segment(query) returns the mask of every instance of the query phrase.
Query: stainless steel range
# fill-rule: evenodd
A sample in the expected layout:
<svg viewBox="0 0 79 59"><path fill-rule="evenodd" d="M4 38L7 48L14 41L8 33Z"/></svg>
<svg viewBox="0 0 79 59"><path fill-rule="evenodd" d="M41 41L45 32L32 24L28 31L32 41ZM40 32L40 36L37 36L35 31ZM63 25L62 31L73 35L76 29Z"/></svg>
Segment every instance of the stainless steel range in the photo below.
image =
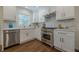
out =
<svg viewBox="0 0 79 59"><path fill-rule="evenodd" d="M55 38L53 36L54 32L53 34L54 28L44 28L40 31L42 31L42 35L41 33L42 37L41 35L42 41L43 42L51 46L52 48L53 46L53 41L54 43L53 39Z"/></svg>

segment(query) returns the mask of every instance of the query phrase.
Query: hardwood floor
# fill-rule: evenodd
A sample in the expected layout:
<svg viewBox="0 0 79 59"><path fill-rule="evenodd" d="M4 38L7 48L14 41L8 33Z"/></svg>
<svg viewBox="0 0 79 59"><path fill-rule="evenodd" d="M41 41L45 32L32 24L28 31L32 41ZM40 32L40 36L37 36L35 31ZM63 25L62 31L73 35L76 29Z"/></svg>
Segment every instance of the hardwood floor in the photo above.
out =
<svg viewBox="0 0 79 59"><path fill-rule="evenodd" d="M54 48L52 48L49 46L43 43L38 40L32 40L32 41L19 45L18 45L5 49L5 52L60 52Z"/></svg>

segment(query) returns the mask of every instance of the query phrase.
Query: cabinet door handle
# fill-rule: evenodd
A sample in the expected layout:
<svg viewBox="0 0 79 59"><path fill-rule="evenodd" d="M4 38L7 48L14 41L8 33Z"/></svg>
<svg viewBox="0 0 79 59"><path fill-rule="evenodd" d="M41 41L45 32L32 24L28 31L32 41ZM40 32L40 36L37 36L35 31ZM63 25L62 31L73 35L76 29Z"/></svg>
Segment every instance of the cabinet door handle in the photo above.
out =
<svg viewBox="0 0 79 59"><path fill-rule="evenodd" d="M64 42L64 38L62 38L62 42Z"/></svg>
<svg viewBox="0 0 79 59"><path fill-rule="evenodd" d="M61 39L60 37L60 41L61 43Z"/></svg>

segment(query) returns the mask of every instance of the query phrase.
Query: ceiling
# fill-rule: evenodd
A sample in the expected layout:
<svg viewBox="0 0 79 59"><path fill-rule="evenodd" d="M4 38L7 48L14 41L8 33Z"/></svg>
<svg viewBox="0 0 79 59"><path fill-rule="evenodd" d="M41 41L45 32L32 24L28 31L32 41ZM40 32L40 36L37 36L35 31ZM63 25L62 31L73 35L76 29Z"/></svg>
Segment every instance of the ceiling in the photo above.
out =
<svg viewBox="0 0 79 59"><path fill-rule="evenodd" d="M44 9L48 9L50 6L26 6L28 7L24 7L32 11L36 11Z"/></svg>
<svg viewBox="0 0 79 59"><path fill-rule="evenodd" d="M21 7L29 10L33 12L35 12L41 10L49 10L49 8L51 8L55 9L55 6L19 6Z"/></svg>

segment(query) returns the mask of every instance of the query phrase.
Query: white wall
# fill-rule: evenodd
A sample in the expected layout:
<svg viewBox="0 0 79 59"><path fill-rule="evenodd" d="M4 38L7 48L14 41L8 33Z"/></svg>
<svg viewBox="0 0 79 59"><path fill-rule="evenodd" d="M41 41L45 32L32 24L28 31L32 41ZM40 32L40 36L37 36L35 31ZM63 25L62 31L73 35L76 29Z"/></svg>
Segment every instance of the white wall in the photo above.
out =
<svg viewBox="0 0 79 59"><path fill-rule="evenodd" d="M4 7L0 6L0 19L4 18L3 17L3 8Z"/></svg>
<svg viewBox="0 0 79 59"><path fill-rule="evenodd" d="M1 44L1 29L0 31L0 46Z"/></svg>
<svg viewBox="0 0 79 59"><path fill-rule="evenodd" d="M0 30L2 26L2 21L1 21L3 17L3 8L4 7L0 6ZM2 42L1 37L1 29L0 32L0 46L1 44L1 40Z"/></svg>
<svg viewBox="0 0 79 59"><path fill-rule="evenodd" d="M75 34L76 38L76 45L75 46L77 47L75 48L79 50L79 6L76 6L75 9L75 13L76 17L75 21L76 29L76 36Z"/></svg>

